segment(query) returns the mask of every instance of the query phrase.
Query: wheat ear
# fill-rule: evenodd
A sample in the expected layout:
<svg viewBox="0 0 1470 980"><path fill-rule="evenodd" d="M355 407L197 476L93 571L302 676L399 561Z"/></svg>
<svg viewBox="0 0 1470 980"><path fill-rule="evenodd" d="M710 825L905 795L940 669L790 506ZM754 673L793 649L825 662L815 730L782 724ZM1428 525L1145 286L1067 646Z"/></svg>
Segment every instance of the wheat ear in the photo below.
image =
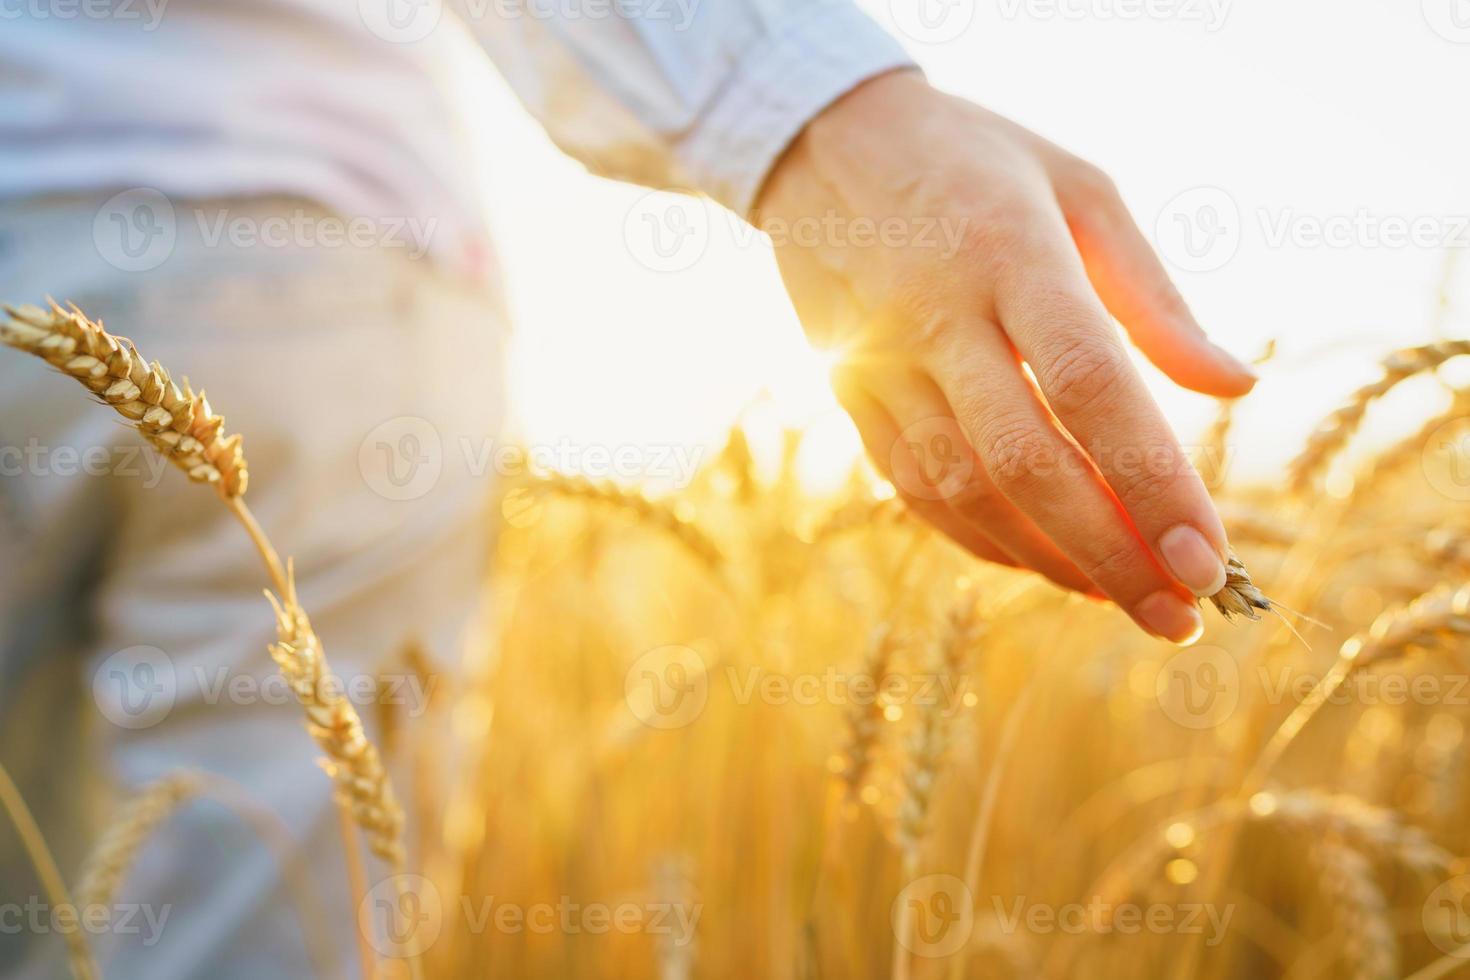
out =
<svg viewBox="0 0 1470 980"><path fill-rule="evenodd" d="M721 576L725 569L725 560L721 551L699 527L667 505L650 499L637 491L626 489L606 481L594 481L581 477L558 473L549 473L536 477L535 488L543 492L576 499L587 500L620 508L632 513L639 521L661 530L673 537L713 572Z"/></svg>
<svg viewBox="0 0 1470 980"><path fill-rule="evenodd" d="M4 306L7 317L0 325L0 341L37 356L85 386L95 396L129 421L162 455L185 472L192 481L213 484L225 498L236 497L245 491L249 477L239 435L226 437L223 432L224 419L212 411L203 390L196 394L185 381L182 391L159 363L145 361L131 341L107 333L100 321L92 322L77 307L63 308L52 301L49 310L32 305Z"/></svg>
<svg viewBox="0 0 1470 980"><path fill-rule="evenodd" d="M1470 414L1470 389L1456 388L1453 393L1451 404L1444 410L1426 420L1419 429L1398 441L1371 459L1362 469L1353 483L1353 502L1363 502L1378 499L1365 491L1375 487L1392 474L1410 464L1419 457L1435 431L1450 422Z"/></svg>
<svg viewBox="0 0 1470 980"><path fill-rule="evenodd" d="M194 773L183 772L168 774L146 785L124 804L86 860L74 892L79 906L110 905L118 893L121 883L145 841L179 807L201 792L204 783Z"/></svg>
<svg viewBox="0 0 1470 980"><path fill-rule="evenodd" d="M1345 980L1397 980L1401 975L1398 939L1389 917L1390 909L1370 864L1358 850L1335 841L1319 841L1313 848L1313 863L1317 866L1321 890L1329 902L1336 927L1335 936L1339 944L1339 961L1346 967Z"/></svg>
<svg viewBox="0 0 1470 980"><path fill-rule="evenodd" d="M365 831L372 852L398 869L405 857L402 842L403 816L376 748L366 736L359 715L330 674L321 644L297 598L293 566L288 562L285 592L279 596L267 593L276 616L277 641L269 646L272 658L305 711L309 732L326 755L324 767L335 783L343 803L350 808L354 821Z"/></svg>
<svg viewBox="0 0 1470 980"><path fill-rule="evenodd" d="M950 720L938 704L923 705L909 740L903 775L904 794L898 809L896 834L902 856L903 874L911 882L918 873L920 852L928 832L933 796L948 743ZM948 678L964 677L968 656L979 629L975 595L971 589L963 588L958 602L951 608L936 658L936 668ZM894 944L891 967L891 980L908 980L911 971L910 936L914 926L911 910L905 906L896 925L898 942Z"/></svg>
<svg viewBox="0 0 1470 980"><path fill-rule="evenodd" d="M884 707L881 695L891 671L892 656L898 644L892 626L885 622L874 629L862 669L864 675L872 684L875 695L871 700L856 698L847 711L847 737L841 774L849 804L856 802L871 766L884 719Z"/></svg>
<svg viewBox="0 0 1470 980"><path fill-rule="evenodd" d="M1470 636L1470 582L1457 587L1440 586L1418 597L1408 604L1390 609L1381 614L1367 630L1351 637L1342 645L1332 666L1292 710L1270 738L1251 771L1246 785L1256 785L1320 709L1354 673L1378 663L1423 650L1439 649L1462 637Z"/></svg>
<svg viewBox="0 0 1470 980"><path fill-rule="evenodd" d="M1300 495L1314 485L1321 475L1360 427L1367 408L1399 383L1418 374L1436 369L1451 358L1470 353L1470 340L1449 340L1397 351L1383 361L1383 374L1380 379L1355 391L1343 405L1324 419L1308 439L1302 451L1288 466L1288 484L1292 493Z"/></svg>
<svg viewBox="0 0 1470 980"><path fill-rule="evenodd" d="M212 411L202 393L197 395L186 385L181 392L160 364L146 362L131 342L108 333L99 321L92 321L74 305L66 309L52 301L49 311L33 306L5 306L6 318L0 325L0 341L34 355L76 379L135 425L148 441L194 481L214 485L257 549L281 600L276 602L280 656L294 667L292 642L306 643L296 624L297 617L310 630L295 598L294 582L243 499L249 476L239 436L223 437L224 419ZM356 906L361 904L366 884L353 828L360 824L372 840L375 854L399 855L394 871L401 870L401 846L385 846L384 833L401 826L385 816L390 811L355 806L360 795L371 795L361 787L346 787L336 771L331 772L350 805L339 805L339 819ZM332 722L346 726L331 733L350 751L367 756L357 739L370 748L352 705L339 700ZM323 689L330 673L316 642L314 670ZM366 939L359 934L359 951L365 971L373 961ZM379 763L380 800L392 800L391 789ZM308 725L316 736L321 717L308 707ZM291 632L280 633L280 619L290 609ZM416 976L421 968L416 956L409 959L410 972ZM344 714L350 714L356 726L348 726Z"/></svg>
<svg viewBox="0 0 1470 980"><path fill-rule="evenodd" d="M1194 838L1242 822L1269 827L1308 842L1330 838L1381 861L1401 865L1423 876L1445 872L1456 860L1448 851L1435 844L1422 829L1402 822L1394 812L1350 796L1307 790L1293 790L1284 792L1262 791L1248 797L1235 795L1198 810L1170 817L1159 829L1138 841L1112 862L1095 883L1093 891L1113 906L1129 898L1175 848L1164 828L1177 824L1188 825Z"/></svg>
<svg viewBox="0 0 1470 980"><path fill-rule="evenodd" d="M938 702L921 705L915 726L908 740L908 751L903 772L904 794L898 810L897 838L907 860L917 860L917 853L927 833L933 794L948 743L949 719ZM979 631L974 596L968 592L948 613L944 634L936 655L936 668L945 677L956 679L964 676L968 654Z"/></svg>

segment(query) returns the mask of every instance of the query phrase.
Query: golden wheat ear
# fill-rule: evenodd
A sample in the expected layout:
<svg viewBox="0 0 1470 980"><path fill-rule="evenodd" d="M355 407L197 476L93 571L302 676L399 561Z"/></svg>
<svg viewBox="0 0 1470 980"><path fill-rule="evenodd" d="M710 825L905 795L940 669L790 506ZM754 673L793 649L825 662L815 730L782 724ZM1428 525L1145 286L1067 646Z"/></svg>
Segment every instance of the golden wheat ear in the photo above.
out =
<svg viewBox="0 0 1470 980"><path fill-rule="evenodd" d="M1238 615L1258 622L1261 618L1260 611L1268 612L1278 617L1304 646L1310 646L1287 614L1301 621L1324 628L1325 624L1307 615L1273 600L1256 586L1244 564L1231 548L1228 554L1225 585L1220 591L1209 597L1213 605L1228 622Z"/></svg>
<svg viewBox="0 0 1470 980"><path fill-rule="evenodd" d="M130 340L108 333L100 321L91 321L75 304L65 309L52 299L47 310L33 305L3 306L4 316L0 318L0 342L38 357L81 384L135 427L156 450L195 481L212 484L226 499L243 495L249 479L240 435L224 436L224 419L213 412L203 391L196 394L186 382L182 391L158 362L147 363Z"/></svg>

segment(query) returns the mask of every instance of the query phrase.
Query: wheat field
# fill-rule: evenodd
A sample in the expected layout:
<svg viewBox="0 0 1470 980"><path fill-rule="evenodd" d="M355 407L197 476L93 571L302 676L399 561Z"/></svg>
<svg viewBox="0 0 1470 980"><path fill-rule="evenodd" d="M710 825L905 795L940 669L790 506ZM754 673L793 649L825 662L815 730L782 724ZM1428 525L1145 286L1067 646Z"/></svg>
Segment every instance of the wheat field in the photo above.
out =
<svg viewBox="0 0 1470 980"><path fill-rule="evenodd" d="M327 662L283 562L245 510L245 460L206 402L74 311L18 308L1 336L80 380L235 511L261 551L280 633L271 655L297 694L338 791L358 894L391 888L390 920L360 946L371 976L550 978L925 978L1138 977L1428 978L1470 973L1470 830L1465 728L1470 716L1470 520L1464 511L1470 396L1449 386L1397 442L1364 450L1353 436L1379 400L1404 379L1424 380L1470 345L1454 340L1386 355L1381 378L1323 421L1276 487L1234 483L1226 470L1209 476L1239 559L1198 644L1184 650L1144 637L1112 606L1060 592L1028 575L978 564L906 513L867 464L857 464L839 492L815 494L797 477L803 434L788 431L773 458L760 458L740 425L685 489L664 495L540 471L498 487L495 637L429 705L428 718L372 718L376 746L349 705L312 699ZM40 828L26 827L23 802L0 793L54 896L83 905L115 892L142 838L167 834L169 812L210 789L207 774L178 774L126 806L78 876L48 868ZM1201 472L1249 446L1226 404L1198 445ZM70 955L77 976L97 975L81 940ZM395 929L394 909L414 913L411 929Z"/></svg>

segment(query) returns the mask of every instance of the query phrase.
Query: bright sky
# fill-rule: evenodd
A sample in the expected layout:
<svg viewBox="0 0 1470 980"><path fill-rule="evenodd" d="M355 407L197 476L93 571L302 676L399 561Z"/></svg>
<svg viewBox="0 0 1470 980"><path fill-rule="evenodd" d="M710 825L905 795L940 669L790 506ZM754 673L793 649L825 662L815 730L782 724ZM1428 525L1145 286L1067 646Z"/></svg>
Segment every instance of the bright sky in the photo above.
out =
<svg viewBox="0 0 1470 980"><path fill-rule="evenodd" d="M1308 427L1354 385L1372 378L1375 359L1389 348L1429 338L1450 245L1470 245L1470 128L1464 123L1470 84L1470 0L870 0L863 5L901 37L935 84L998 110L1100 165L1114 176L1137 219L1174 266L1177 281L1207 329L1227 347L1247 358L1278 337L1279 361L1240 416L1255 434L1242 468L1266 477L1287 458ZM766 247L739 232L712 204L709 243L698 259L661 273L631 238L646 191L589 177L555 151L496 80L484 74L472 92L479 116L494 121L486 135L490 199L518 327L510 378L520 435L535 441L717 445L736 414L764 389L772 393L757 419L817 426L822 470L856 452L856 439L825 391L823 365L806 348ZM1201 429L1213 408L1150 372L1149 378L1185 441ZM1378 428L1423 416L1437 391L1421 385L1381 413ZM1460 301L1440 330L1462 336L1470 329L1469 259L1453 278Z"/></svg>

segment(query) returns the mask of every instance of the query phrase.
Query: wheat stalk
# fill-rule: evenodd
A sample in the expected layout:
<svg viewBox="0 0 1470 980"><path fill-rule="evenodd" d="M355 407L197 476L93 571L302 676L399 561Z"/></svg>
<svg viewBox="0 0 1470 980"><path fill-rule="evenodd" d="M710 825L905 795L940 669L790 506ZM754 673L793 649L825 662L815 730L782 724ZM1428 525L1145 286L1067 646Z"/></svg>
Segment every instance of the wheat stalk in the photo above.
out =
<svg viewBox="0 0 1470 980"><path fill-rule="evenodd" d="M1298 541L1299 529L1262 510L1240 503L1222 502L1219 509L1230 541L1246 541L1269 546L1287 547Z"/></svg>
<svg viewBox="0 0 1470 980"><path fill-rule="evenodd" d="M227 498L240 496L247 489L248 473L239 435L226 437L223 433L224 419L213 412L203 391L196 394L185 381L182 391L159 363L145 361L131 341L107 333L100 321L92 322L75 305L66 310L52 301L49 310L32 305L4 306L7 318L0 322L0 341L34 355L83 384L94 395L129 421L159 453L185 472L192 481L212 484Z"/></svg>
<svg viewBox="0 0 1470 980"><path fill-rule="evenodd" d="M166 775L146 785L127 801L110 823L84 864L75 892L79 906L110 905L118 893L121 883L145 841L178 808L202 791L204 782L196 775L187 771Z"/></svg>
<svg viewBox="0 0 1470 980"><path fill-rule="evenodd" d="M54 915L61 909L69 908L75 911L78 907L70 898L63 879L43 835L23 797L4 766L0 764L0 807L8 816L21 840L22 846L40 882ZM78 928L61 930L67 949L69 967L75 980L96 980L98 971L82 930Z"/></svg>
<svg viewBox="0 0 1470 980"><path fill-rule="evenodd" d="M1368 407L1401 382L1418 374L1436 369L1451 358L1470 353L1470 340L1448 340L1417 347L1398 350L1383 361L1383 374L1380 379L1355 391L1343 405L1324 419L1309 437L1302 451L1288 466L1288 485L1292 494L1300 495L1314 485L1335 457L1339 454L1359 428Z"/></svg>

